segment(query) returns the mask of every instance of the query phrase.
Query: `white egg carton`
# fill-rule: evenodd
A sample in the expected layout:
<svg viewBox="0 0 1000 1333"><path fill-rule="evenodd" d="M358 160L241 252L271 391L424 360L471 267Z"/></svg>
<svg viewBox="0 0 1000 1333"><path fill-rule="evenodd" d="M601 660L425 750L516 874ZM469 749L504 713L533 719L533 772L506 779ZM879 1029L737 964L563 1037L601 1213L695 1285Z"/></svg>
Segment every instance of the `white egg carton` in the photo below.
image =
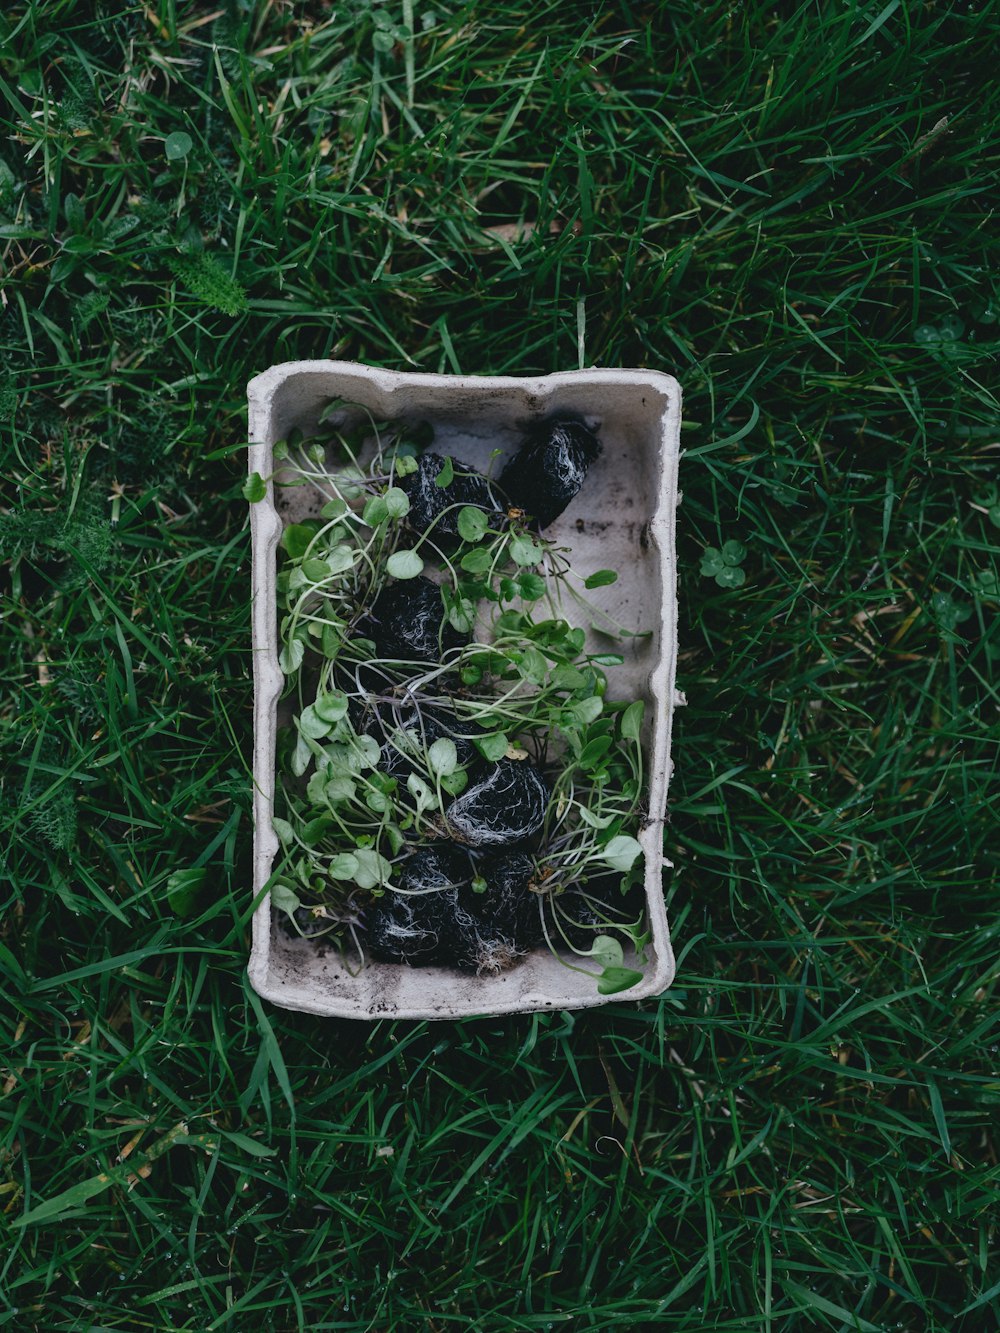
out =
<svg viewBox="0 0 1000 1333"><path fill-rule="evenodd" d="M249 979L260 996L289 1009L336 1017L429 1019L583 1008L656 996L671 984L675 968L663 898L664 828L669 777L677 643L675 528L681 397L679 384L669 375L646 370L594 369L535 377L482 377L393 372L352 362L317 360L278 364L249 383L249 471L268 479L266 497L251 505L254 681L254 917ZM580 416L599 433L603 448L580 493L544 535L571 549L573 568L582 575L610 567L619 572L618 582L587 595L630 629L653 633L624 642L625 666L609 669L609 696L647 700L648 816L639 836L645 859L645 886L651 938L642 964L626 953L625 963L643 970L643 980L624 993L600 995L595 978L573 971L542 947L501 975L478 978L439 968L353 960L354 976L332 946L288 936L273 917L267 886L279 845L272 823L278 705L284 682L279 668L275 580L277 541L301 491L274 492L272 446L296 427L312 435L324 408L335 398L364 406L376 420L428 420L435 426L434 449L486 470L494 451L514 452L526 424L558 412ZM568 608L566 618L578 624L581 615Z"/></svg>

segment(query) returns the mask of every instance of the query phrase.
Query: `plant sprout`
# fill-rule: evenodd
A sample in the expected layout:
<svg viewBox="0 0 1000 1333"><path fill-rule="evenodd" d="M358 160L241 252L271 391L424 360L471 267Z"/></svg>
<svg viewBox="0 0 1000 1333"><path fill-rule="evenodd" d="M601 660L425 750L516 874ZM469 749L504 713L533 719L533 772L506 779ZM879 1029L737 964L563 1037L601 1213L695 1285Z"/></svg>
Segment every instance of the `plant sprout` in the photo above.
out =
<svg viewBox="0 0 1000 1333"><path fill-rule="evenodd" d="M562 608L618 578L610 569L583 578L573 571L568 551L530 528L496 485L458 459L419 453L412 437L369 421L362 433L336 435L337 466L327 469L328 441L295 437L276 448L276 484L313 491L317 516L285 527L281 542L285 558L278 579L280 657L293 721L279 735L275 827L285 855L272 880L273 899L293 931L363 958L366 940L395 962L399 941L420 940L413 962L439 961L410 897L452 896L456 918L476 926L455 962L487 974L513 962L528 942L547 945L570 968L594 963L603 994L633 986L642 974L624 965L623 939L643 958L645 917L622 899L639 882L642 849L637 837L643 788L642 703L612 700L605 670L623 662L618 653L587 653L585 631L567 621ZM517 939L500 929L498 946L483 945L483 914L488 903L508 902L516 869L530 918ZM439 880L413 873L422 855ZM496 871L488 855L514 853Z"/></svg>

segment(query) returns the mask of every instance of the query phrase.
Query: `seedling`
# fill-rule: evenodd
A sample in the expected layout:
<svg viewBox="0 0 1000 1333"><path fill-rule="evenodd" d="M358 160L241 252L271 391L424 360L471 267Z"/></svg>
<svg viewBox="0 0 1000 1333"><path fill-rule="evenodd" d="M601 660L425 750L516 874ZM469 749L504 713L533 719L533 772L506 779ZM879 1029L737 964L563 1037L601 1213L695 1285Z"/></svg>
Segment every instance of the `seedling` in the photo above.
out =
<svg viewBox="0 0 1000 1333"><path fill-rule="evenodd" d="M343 952L420 965L434 962L485 975L510 967L530 949L546 943L569 966L595 965L602 994L629 987L643 974L623 965L622 938L643 958L644 920L621 901L638 878L640 806L643 786L642 703L612 702L604 669L622 662L617 653L587 653L585 630L566 620L563 608L618 577L607 569L583 579L572 570L568 552L544 536L524 506L512 504L502 488L458 459L418 450L405 434L371 423L365 438L336 435L337 467L326 466L330 440L292 439L274 451L283 463L273 482L317 490L319 517L287 526L281 539L285 560L277 579L282 669L293 720L279 738L275 828L285 852L274 881L273 900L294 933L336 944ZM541 452L537 437L530 441L534 473ZM248 486L250 497L265 493L262 477ZM590 456L600 445L588 432Z"/></svg>

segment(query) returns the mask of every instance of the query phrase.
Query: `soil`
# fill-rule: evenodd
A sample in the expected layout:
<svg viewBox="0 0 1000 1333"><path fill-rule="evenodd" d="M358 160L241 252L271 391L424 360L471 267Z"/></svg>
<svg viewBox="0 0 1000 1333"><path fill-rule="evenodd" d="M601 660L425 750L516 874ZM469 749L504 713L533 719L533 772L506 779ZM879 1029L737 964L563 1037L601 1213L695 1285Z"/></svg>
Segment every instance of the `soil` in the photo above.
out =
<svg viewBox="0 0 1000 1333"><path fill-rule="evenodd" d="M545 528L563 512L582 487L589 467L602 451L600 441L582 422L562 418L545 421L533 428L522 445L507 463L499 479L500 487L513 505L525 511L540 528Z"/></svg>
<svg viewBox="0 0 1000 1333"><path fill-rule="evenodd" d="M423 576L417 578L387 583L357 628L358 635L373 640L378 657L389 660L396 659L426 663L438 662L445 652L462 647L469 636L454 629L446 619L440 587Z"/></svg>
<svg viewBox="0 0 1000 1333"><path fill-rule="evenodd" d="M533 838L542 827L549 798L548 787L540 772L527 760L500 759L479 782L471 785L447 807L444 813L445 822L453 838L473 848L495 848L510 847Z"/></svg>

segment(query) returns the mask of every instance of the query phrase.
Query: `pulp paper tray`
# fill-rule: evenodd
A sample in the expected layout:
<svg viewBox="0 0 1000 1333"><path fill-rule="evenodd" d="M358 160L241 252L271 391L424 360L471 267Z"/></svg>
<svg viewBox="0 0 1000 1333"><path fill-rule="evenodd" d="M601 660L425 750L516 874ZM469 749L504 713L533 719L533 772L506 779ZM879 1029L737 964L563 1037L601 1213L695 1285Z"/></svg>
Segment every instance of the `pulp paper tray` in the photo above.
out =
<svg viewBox="0 0 1000 1333"><path fill-rule="evenodd" d="M254 703L254 820L253 893L260 900L254 915L249 978L257 993L280 1006L321 1015L358 1018L442 1018L581 1008L657 995L673 980L674 962L662 893L664 819L671 765L671 733L677 644L675 530L681 392L674 378L654 371L595 369L531 378L396 373L355 363L318 360L276 364L249 383L249 471L267 479L266 497L251 506ZM277 925L266 889L279 845L272 823L279 702L285 681L277 663L276 551L283 524L302 517L300 490L273 487L273 446L296 428L314 435L323 409L335 398L368 410L376 420L430 421L434 428L434 448L485 471L495 451L512 454L529 423L557 413L581 417L599 433L603 448L581 491L544 535L570 550L573 569L582 576L609 566L619 572L618 582L588 595L629 629L652 632L624 642L625 665L609 670L609 695L647 701L644 743L649 814L639 836L645 860L644 878L651 942L646 948L642 982L614 997L598 994L595 978L569 969L543 947L497 977L470 977L437 967L418 968L369 960L347 967L334 948L289 936Z"/></svg>

